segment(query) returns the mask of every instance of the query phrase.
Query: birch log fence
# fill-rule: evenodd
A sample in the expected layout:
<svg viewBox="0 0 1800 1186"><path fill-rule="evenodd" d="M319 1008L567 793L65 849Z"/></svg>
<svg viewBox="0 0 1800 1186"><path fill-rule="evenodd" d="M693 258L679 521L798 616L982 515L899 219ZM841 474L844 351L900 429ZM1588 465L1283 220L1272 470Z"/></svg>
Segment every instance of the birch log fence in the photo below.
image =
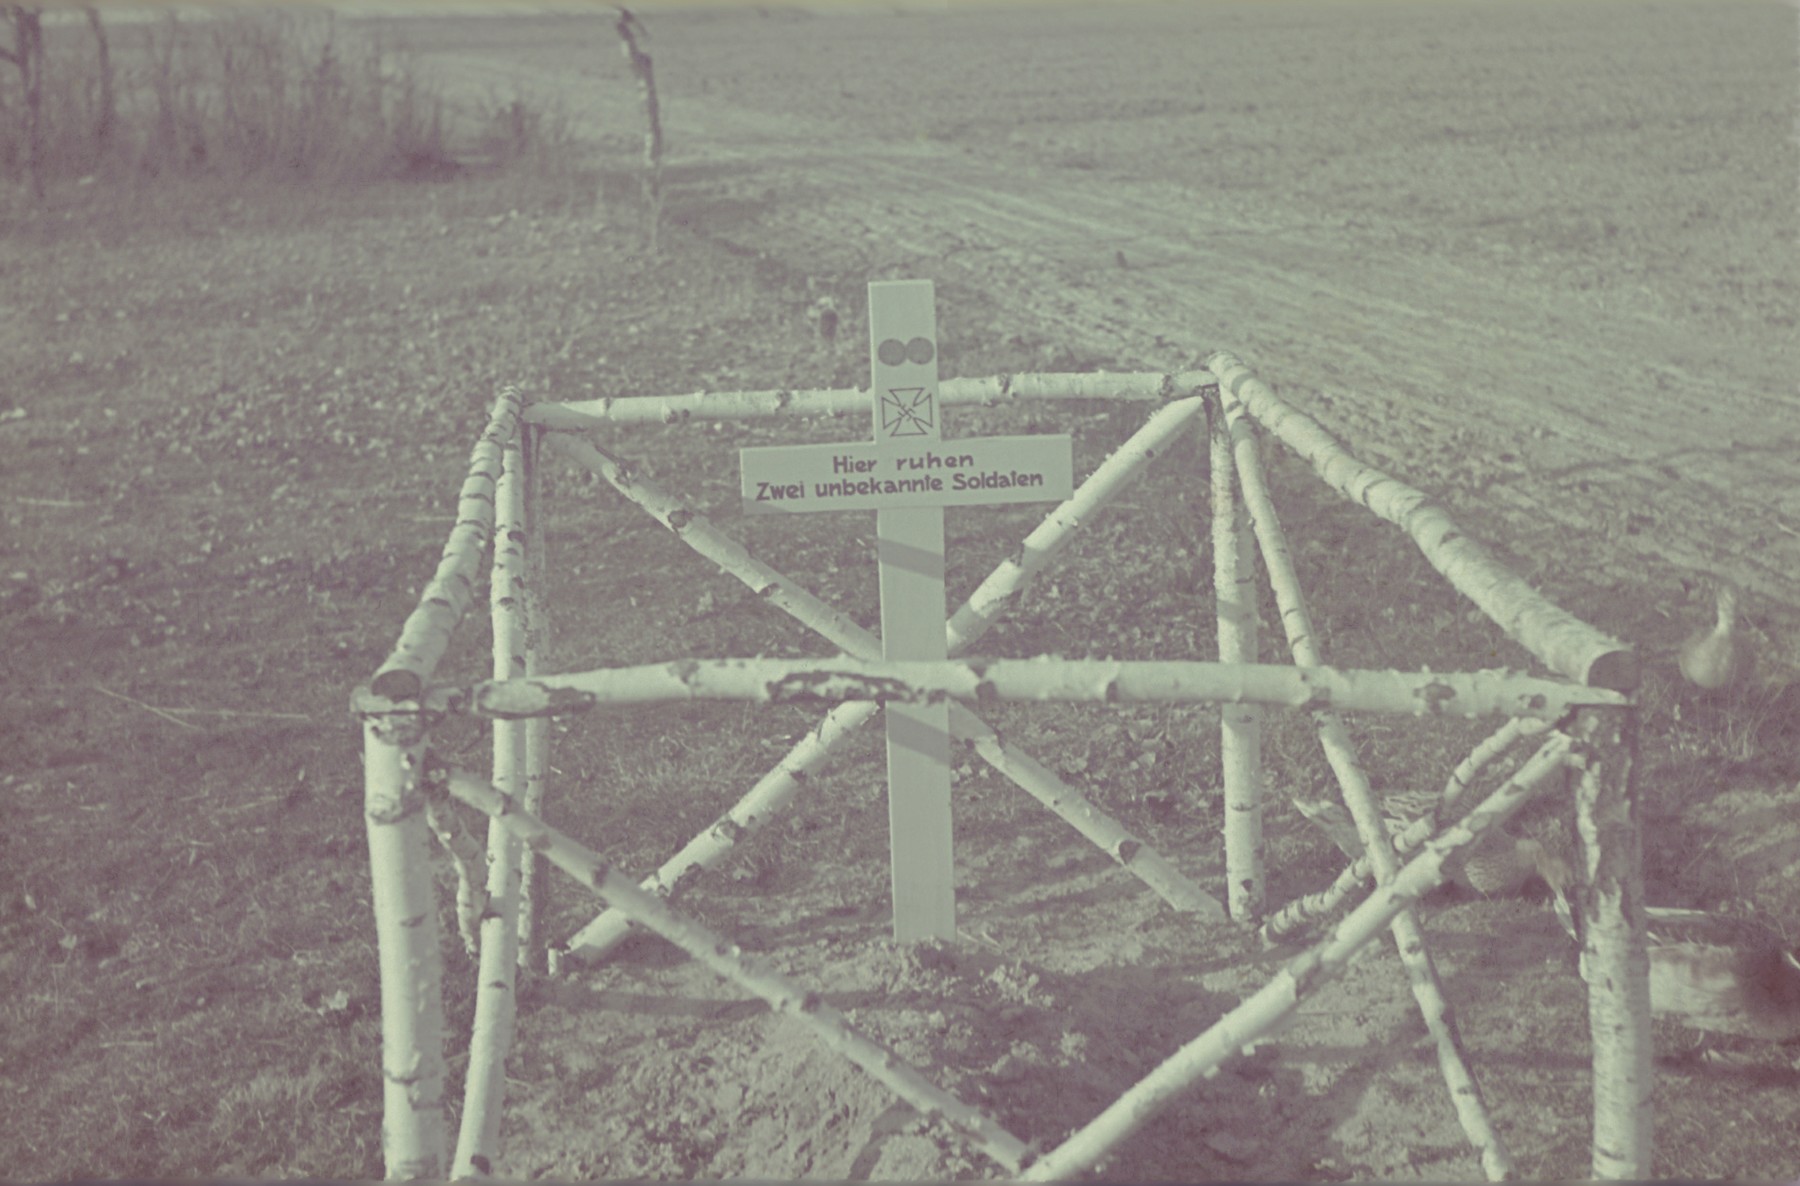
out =
<svg viewBox="0 0 1800 1186"><path fill-rule="evenodd" d="M1451 862L1534 796L1573 786L1586 876L1577 901L1593 1043L1593 1175L1648 1178L1651 1164L1648 974L1634 767L1636 658L1629 649L1558 608L1507 570L1422 493L1355 459L1318 424L1278 398L1233 356L1217 352L1200 369L1177 374L1043 374L943 381L941 407L1077 400L1153 406L1143 426L1044 520L945 623L949 660L883 663L879 639L744 548L700 512L580 435L599 426L825 415L866 423L870 396L860 390L750 391L528 404L513 387L501 391L473 450L444 553L389 657L352 699L364 731L365 807L381 977L385 1168L391 1178L480 1177L504 1172L499 1134L519 975L602 958L635 926L650 929L791 1017L1009 1176L1058 1181L1085 1173L1195 1081L1278 1025L1385 928L1393 934L1465 1132L1491 1180L1512 1172L1411 909ZM804 792L807 776L886 703L949 703L953 734L1199 925L1264 925L1266 935L1287 935L1350 898L1372 873L1375 891L1250 998L1191 1040L1061 1145L1039 1152L884 1049L798 984L755 965L722 936L676 911L678 893ZM592 473L670 530L683 544L843 652L831 660L687 659L624 668L555 673L548 658L541 464L551 453ZM965 657L1037 573L1139 473L1184 437L1210 451L1213 581L1220 661L1078 661ZM546 822L549 719L633 704L706 698L823 706L830 711L736 804L648 878L630 877ZM1444 577L1541 663L1550 676L1505 670L1415 674L1331 668L1319 653L1262 470L1259 435L1293 450L1332 488L1397 526ZM1001 700L1219 703L1225 884L1216 897L981 719L979 708ZM1263 888L1261 717L1282 709L1310 712L1364 849L1330 888L1266 915ZM1390 838L1338 718L1345 711L1506 719L1448 778L1443 806L1465 797L1480 770L1523 739L1539 748L1478 805L1439 829L1435 813ZM452 851L461 887L452 911L478 962L475 1014L458 1138L451 1148L446 1102L443 930L429 861L433 833ZM492 678L473 684L437 680L437 668L471 604L484 555L491 554ZM532 902L551 866L571 876L606 908L568 939L546 939ZM454 714L493 721L491 777L453 768L431 749L432 728ZM1271 578L1293 663L1259 662L1252 580L1258 551ZM485 860L451 815L454 801L489 817Z"/></svg>

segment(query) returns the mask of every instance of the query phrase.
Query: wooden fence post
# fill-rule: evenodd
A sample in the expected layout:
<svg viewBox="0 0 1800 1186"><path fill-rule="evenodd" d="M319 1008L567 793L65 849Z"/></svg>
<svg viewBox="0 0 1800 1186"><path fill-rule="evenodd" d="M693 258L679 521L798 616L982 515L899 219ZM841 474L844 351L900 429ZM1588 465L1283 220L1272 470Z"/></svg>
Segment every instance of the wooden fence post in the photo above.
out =
<svg viewBox="0 0 1800 1186"><path fill-rule="evenodd" d="M1641 828L1635 781L1636 752L1635 709L1589 708L1578 710L1571 733L1578 742L1577 818L1586 869L1581 894L1582 974L1588 985L1594 1085L1594 1125L1591 1172L1595 1179L1648 1179L1653 1173L1652 1044Z"/></svg>
<svg viewBox="0 0 1800 1186"><path fill-rule="evenodd" d="M1205 398L1209 432L1213 562L1219 658L1224 663L1256 663L1258 659L1257 621L1253 550L1244 503L1238 494L1229 428L1216 389ZM1246 703L1221 703L1221 746L1227 897L1230 918L1241 925L1252 923L1266 907L1262 847L1261 705Z"/></svg>
<svg viewBox="0 0 1800 1186"><path fill-rule="evenodd" d="M443 1097L446 1069L443 1048L445 1029L441 990L443 971L438 916L428 852L429 843L419 773L425 739L418 712L364 713L365 820L370 854L372 891L379 953L384 1093L383 1145L386 1177L394 1179L432 1179L444 1177L448 1152Z"/></svg>
<svg viewBox="0 0 1800 1186"><path fill-rule="evenodd" d="M525 506L525 675L537 675L549 641L548 607L544 583L547 578L542 467L545 429L522 423L522 466ZM550 883L547 864L541 854L526 854L521 872L519 919L519 958L521 970L542 974L548 972L547 951L539 923ZM534 718L525 725L525 781L522 802L526 809L542 819L549 759L550 721Z"/></svg>
<svg viewBox="0 0 1800 1186"><path fill-rule="evenodd" d="M486 843L488 905L481 915L478 980L463 1112L451 1173L458 1178L491 1174L498 1155L500 1123L505 1091L505 1065L516 1027L516 993L522 853L517 835L490 819ZM527 577L524 462L522 445L516 433L502 448L502 466L495 490L493 556L489 586L494 679L526 677L526 624L524 618ZM492 741L492 784L507 796L522 797L526 782L526 721L494 721Z"/></svg>

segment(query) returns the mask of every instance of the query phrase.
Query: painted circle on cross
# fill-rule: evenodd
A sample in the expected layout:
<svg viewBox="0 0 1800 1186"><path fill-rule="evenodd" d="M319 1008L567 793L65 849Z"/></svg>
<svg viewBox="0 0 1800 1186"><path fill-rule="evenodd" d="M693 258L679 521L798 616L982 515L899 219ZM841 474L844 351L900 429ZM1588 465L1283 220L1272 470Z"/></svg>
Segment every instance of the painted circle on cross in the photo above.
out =
<svg viewBox="0 0 1800 1186"><path fill-rule="evenodd" d="M935 345L930 339L920 336L903 343L898 339L885 339L877 346L876 353L878 360L885 366L898 366L908 362L917 365L923 365L932 361L935 356Z"/></svg>

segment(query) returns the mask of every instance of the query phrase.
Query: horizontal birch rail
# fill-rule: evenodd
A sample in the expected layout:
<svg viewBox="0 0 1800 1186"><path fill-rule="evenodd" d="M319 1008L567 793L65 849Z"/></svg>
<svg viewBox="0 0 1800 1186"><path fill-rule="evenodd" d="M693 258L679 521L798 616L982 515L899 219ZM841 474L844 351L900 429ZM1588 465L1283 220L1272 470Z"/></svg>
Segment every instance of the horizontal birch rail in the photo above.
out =
<svg viewBox="0 0 1800 1186"><path fill-rule="evenodd" d="M1572 741L1556 734L1510 779L1458 824L1427 843L1424 850L1340 922L1331 935L1293 959L1263 987L1143 1078L1089 1123L1027 1169L1024 1181L1055 1181L1073 1177L1096 1164L1199 1079L1211 1076L1230 1056L1255 1043L1294 1015L1302 1003L1344 972L1353 955L1444 879L1443 865L1514 814L1567 759Z"/></svg>
<svg viewBox="0 0 1800 1186"><path fill-rule="evenodd" d="M702 392L668 396L611 397L592 400L537 403L525 412L525 422L556 430L581 431L607 424L674 424L694 418L705 420L748 419L790 415L868 416L870 393L855 388ZM1216 386L1217 381L1209 371L1175 373L1094 374L1081 373L1027 374L944 380L939 387L940 406L995 406L1032 400L1102 400L1120 402L1170 402Z"/></svg>
<svg viewBox="0 0 1800 1186"><path fill-rule="evenodd" d="M486 780L428 757L421 778L427 794L441 799L450 795L482 812L519 841L527 851L540 854L642 926L674 944L722 978L736 984L811 1030L828 1048L851 1061L923 1114L940 1116L968 1137L973 1146L1016 1175L1028 1158L1028 1145L999 1126L992 1118L941 1090L913 1066L865 1035L822 999L784 976L757 965L729 940L678 914L660 898L639 888L630 877L615 870L597 853L540 821Z"/></svg>
<svg viewBox="0 0 1800 1186"><path fill-rule="evenodd" d="M377 695L395 701L416 699L430 680L454 630L469 606L480 564L494 529L495 490L502 466L502 451L514 435L523 400L517 388L508 386L497 396L488 422L471 453L467 476L459 493L457 515L434 576L421 593L419 603L404 624L395 649L378 670L370 686Z"/></svg>
<svg viewBox="0 0 1800 1186"><path fill-rule="evenodd" d="M1411 673L1185 661L1137 661L1033 659L920 662L839 659L740 659L688 660L432 689L426 702L429 709L506 719L557 715L607 706L707 699L739 700L768 704L821 704L853 701L912 703L1017 700L1080 702L1250 702L1295 708L1474 717L1493 714L1558 720L1576 707L1624 705L1625 695L1504 670L1463 673Z"/></svg>
<svg viewBox="0 0 1800 1186"><path fill-rule="evenodd" d="M1637 655L1628 647L1558 607L1499 562L1486 547L1464 534L1451 518L1424 493L1355 458L1315 420L1280 399L1233 355L1219 351L1208 358L1207 367L1262 426L1304 458L1327 484L1407 532L1429 562L1456 588L1512 637L1556 673L1595 687L1627 691L1636 688L1640 675Z"/></svg>

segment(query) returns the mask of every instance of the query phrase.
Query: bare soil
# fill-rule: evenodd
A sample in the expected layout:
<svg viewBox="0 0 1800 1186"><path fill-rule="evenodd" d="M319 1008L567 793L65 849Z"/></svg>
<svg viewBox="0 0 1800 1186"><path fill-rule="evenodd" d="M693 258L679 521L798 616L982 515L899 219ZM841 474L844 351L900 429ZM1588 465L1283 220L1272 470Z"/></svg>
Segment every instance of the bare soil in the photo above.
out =
<svg viewBox="0 0 1800 1186"><path fill-rule="evenodd" d="M1791 682L1800 654L1800 400L1795 393L1792 11L1760 4L1295 3L817 16L791 11L648 15L671 147L662 252L647 257L636 239L637 95L604 20L404 22L427 67L471 95L525 85L592 127L597 174L571 189L500 175L338 194L74 194L49 215L8 208L0 250L6 353L0 419L0 802L12 822L0 851L0 1145L17 1177L379 1175L378 1017L351 687L376 668L438 555L468 448L497 382L548 398L865 383L863 285L884 276L936 280L946 376L1044 370L1171 370L1229 348L1368 458L1429 491L1563 606L1642 649L1646 853L1652 902L1750 915L1778 929L1800 915L1800 716ZM960 944L901 949L889 944L880 740L871 732L684 908L809 984L871 1034L1022 1136L1053 1145L1264 981L1287 951L1178 915L970 755L957 755ZM501 1170L506 1176L951 1179L997 1174L801 1032L654 940L637 938L601 969L524 987ZM1281 1037L1183 1097L1105 1167L1109 1180L1478 1178L1393 951L1374 950ZM1585 1177L1591 1106L1583 987L1541 894L1490 901L1442 891L1424 921L1489 1103L1525 1177ZM557 667L823 650L601 486L556 468L549 488ZM1203 450L1167 457L1042 578L982 653L1201 659L1213 653ZM552 821L645 873L713 819L809 725L809 714L721 705L559 724ZM1528 663L1387 528L1280 458L1273 473L1330 662L1442 670ZM1006 706L992 721L1212 889L1221 881L1214 711ZM1798 1077L1788 1051L1729 1039L1707 1060L1690 1032L1659 1022L1658 1174L1709 1178L1800 1175ZM598 435L865 625L877 621L871 523L746 520L735 508L737 446L860 436L860 424L692 424ZM1706 578L1738 580L1766 682L1721 701L1680 684L1672 649L1707 616ZM1366 721L1353 725L1378 786L1434 786L1494 723ZM1068 429L1083 477L1143 419L1141 408L968 412L953 434ZM949 594L962 597L1037 521L1032 507L952 514ZM1275 796L1268 827L1272 903L1329 883L1336 852ZM1305 721L1271 719L1267 763L1275 789L1318 778ZM463 1065L474 970L447 937L454 1071ZM804 310L828 292L846 315L836 343L820 341ZM549 930L566 935L596 907L558 885ZM446 675L483 672L484 627L471 621ZM438 743L474 765L485 739L452 727Z"/></svg>
<svg viewBox="0 0 1800 1186"><path fill-rule="evenodd" d="M655 52L669 135L673 222L812 274L923 275L1055 333L1056 349L1182 361L1205 349L1231 348L1256 366L1281 360L1281 384L1367 452L1400 458L1445 495L1473 494L1510 529L1604 534L1620 553L1715 570L1790 603L1800 549L1794 456L1800 449L1794 235L1793 41L1788 11L1772 4L1389 4L1327 3L1094 6L856 18L696 15L659 22ZM637 92L601 28L543 45L546 22L414 41L449 75L493 86L522 79L605 129L635 128Z"/></svg>

